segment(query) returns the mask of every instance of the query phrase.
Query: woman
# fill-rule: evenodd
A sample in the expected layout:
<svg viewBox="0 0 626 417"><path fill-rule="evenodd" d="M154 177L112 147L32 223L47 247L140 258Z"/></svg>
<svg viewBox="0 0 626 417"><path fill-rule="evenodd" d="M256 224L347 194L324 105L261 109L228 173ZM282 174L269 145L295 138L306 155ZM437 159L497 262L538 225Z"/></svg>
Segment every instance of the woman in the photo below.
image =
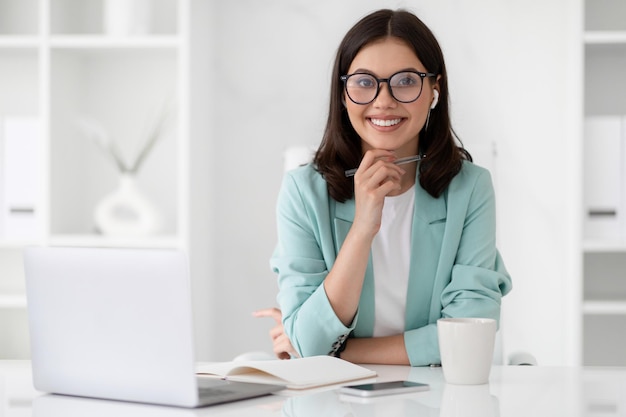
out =
<svg viewBox="0 0 626 417"><path fill-rule="evenodd" d="M279 242L270 262L278 276L280 309L258 311L257 316L273 315L282 322L271 332L278 357L330 354L356 363L407 364L415 366L440 363L436 322L441 317L487 317L499 319L501 297L511 290L511 281L495 246L495 199L489 171L472 164L470 154L457 144L449 119L447 75L442 52L433 34L415 15L405 11L380 10L363 18L346 35L339 47L333 71L329 114L324 137L312 163L286 174L278 199L277 214ZM400 165L399 159L419 155L421 160ZM345 171L358 167L353 177Z"/></svg>

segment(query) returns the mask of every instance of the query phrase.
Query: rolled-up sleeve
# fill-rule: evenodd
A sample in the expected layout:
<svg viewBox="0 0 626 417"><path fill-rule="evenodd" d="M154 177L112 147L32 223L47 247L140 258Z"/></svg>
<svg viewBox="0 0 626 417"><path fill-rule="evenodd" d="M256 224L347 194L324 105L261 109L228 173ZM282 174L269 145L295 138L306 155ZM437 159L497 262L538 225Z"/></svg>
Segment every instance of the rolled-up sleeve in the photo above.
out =
<svg viewBox="0 0 626 417"><path fill-rule="evenodd" d="M328 354L336 340L349 334L354 327L345 327L334 312L322 285L335 258L330 229L331 220L324 217L323 211L313 209L312 204L319 204L324 195L312 202L311 195L304 198L292 174L286 174L278 197L277 210L278 244L270 261L271 267L278 276L279 291L277 299L283 314L283 323L285 331L293 346L301 356L307 356Z"/></svg>

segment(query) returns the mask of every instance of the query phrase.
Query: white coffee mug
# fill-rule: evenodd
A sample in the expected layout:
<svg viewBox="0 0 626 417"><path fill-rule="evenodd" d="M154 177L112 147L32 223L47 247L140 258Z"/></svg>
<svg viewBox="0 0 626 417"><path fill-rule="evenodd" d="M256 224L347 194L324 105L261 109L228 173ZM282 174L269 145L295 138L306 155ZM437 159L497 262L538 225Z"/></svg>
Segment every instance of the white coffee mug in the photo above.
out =
<svg viewBox="0 0 626 417"><path fill-rule="evenodd" d="M489 377L493 356L497 324L494 319L482 318L442 318L437 321L438 335L442 369L446 382L453 384L487 384Z"/></svg>

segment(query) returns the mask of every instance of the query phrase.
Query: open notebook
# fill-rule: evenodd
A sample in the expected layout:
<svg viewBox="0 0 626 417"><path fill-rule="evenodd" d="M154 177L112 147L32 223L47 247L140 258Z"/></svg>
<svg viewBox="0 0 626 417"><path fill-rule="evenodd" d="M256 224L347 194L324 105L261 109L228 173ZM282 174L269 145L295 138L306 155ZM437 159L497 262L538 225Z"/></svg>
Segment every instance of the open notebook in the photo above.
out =
<svg viewBox="0 0 626 417"><path fill-rule="evenodd" d="M337 384L377 376L376 372L335 357L327 356L315 356L288 360L277 360L239 361L201 364L196 367L198 375L216 375L234 381L277 384L286 385L288 389L306 389L320 386Z"/></svg>

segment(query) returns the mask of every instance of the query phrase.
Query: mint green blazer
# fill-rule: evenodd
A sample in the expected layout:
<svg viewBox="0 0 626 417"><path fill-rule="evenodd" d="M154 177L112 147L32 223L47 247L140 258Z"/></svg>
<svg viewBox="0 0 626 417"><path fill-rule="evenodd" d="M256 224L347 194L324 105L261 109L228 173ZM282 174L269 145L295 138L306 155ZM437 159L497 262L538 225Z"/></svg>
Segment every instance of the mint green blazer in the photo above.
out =
<svg viewBox="0 0 626 417"><path fill-rule="evenodd" d="M415 204L411 238L411 258L407 295L404 340L411 365L416 366L440 363L436 323L440 317L485 317L500 320L501 297L512 289L511 279L496 248L494 191L489 171L465 161L462 168L439 198L433 198L416 182ZM370 256L357 314L349 327L344 326L334 313L322 284L333 265L354 218L355 204L353 199L341 204L329 197L325 181L311 164L289 171L284 177L277 203L278 243L270 262L272 269L277 273L279 290L277 300L282 311L284 328L294 347L301 356L324 355L329 353L334 342L345 337L371 337L373 333L375 308L374 276Z"/></svg>

